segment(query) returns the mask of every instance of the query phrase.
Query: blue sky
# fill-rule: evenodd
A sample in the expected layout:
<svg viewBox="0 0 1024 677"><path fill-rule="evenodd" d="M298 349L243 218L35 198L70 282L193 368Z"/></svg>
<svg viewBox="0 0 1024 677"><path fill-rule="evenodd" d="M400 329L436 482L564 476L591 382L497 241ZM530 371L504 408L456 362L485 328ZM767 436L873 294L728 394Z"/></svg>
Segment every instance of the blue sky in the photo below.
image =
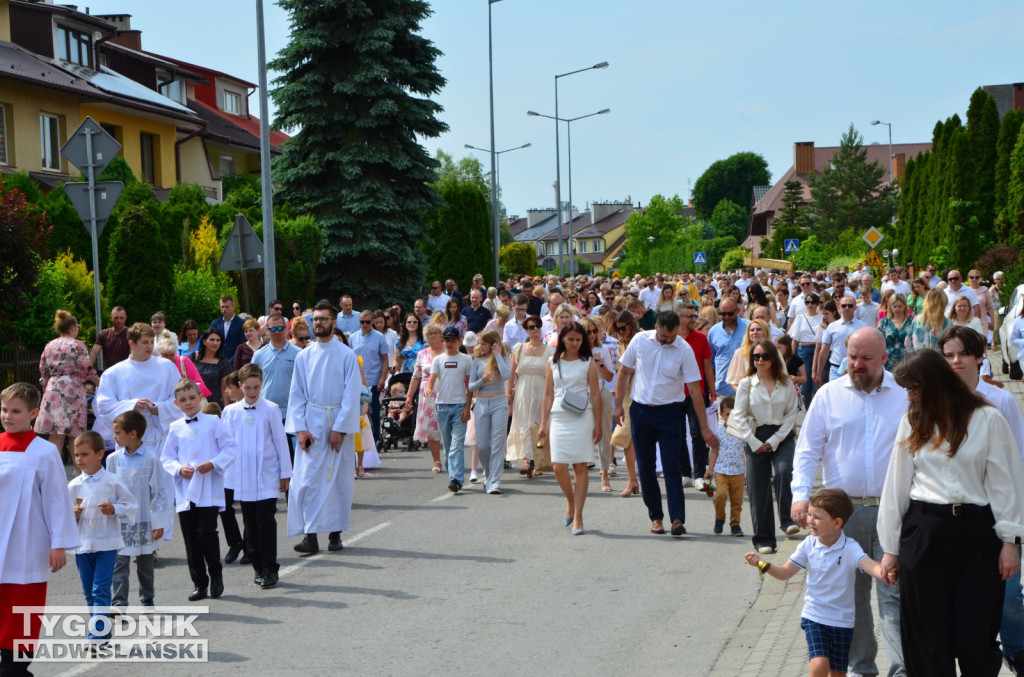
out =
<svg viewBox="0 0 1024 677"><path fill-rule="evenodd" d="M526 116L526 110L554 114L554 75L608 61L610 68L585 72L559 80L559 115L568 119L610 107L612 113L573 123L573 202L581 210L588 202L625 199L644 204L655 194L688 196L688 187L713 162L740 150L763 154L775 181L791 164L794 141L813 141L819 146L834 145L852 121L868 142L888 143L886 127L869 125L874 118L892 123L894 143L929 142L935 121L964 111L976 86L1024 81L1024 50L1017 29L1024 24L1024 2L980 0L970 3L861 0L855 3L650 0L630 3L601 0L503 0L493 5L496 146L500 150L531 142L533 147L503 154L500 167L503 200L510 215L554 204L555 151L553 121ZM255 3L250 0L179 0L174 3L85 0L92 14L132 12L134 28L143 30L143 48L204 65L256 82ZM463 149L465 143L488 149L487 0L435 0L422 32L445 54L437 64L448 83L438 98L450 132L425 144L456 155L476 154L489 170L489 155ZM265 4L268 58L288 41L288 15L268 0ZM563 200L567 199L566 137L562 128Z"/></svg>

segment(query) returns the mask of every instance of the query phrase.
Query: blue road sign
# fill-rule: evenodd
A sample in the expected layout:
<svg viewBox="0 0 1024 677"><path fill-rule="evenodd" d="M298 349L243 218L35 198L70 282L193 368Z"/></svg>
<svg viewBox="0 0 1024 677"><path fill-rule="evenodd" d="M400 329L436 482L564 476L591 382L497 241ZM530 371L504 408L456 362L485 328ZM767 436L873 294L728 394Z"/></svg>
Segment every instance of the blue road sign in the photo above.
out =
<svg viewBox="0 0 1024 677"><path fill-rule="evenodd" d="M788 255L788 254L792 254L799 250L800 243L800 239L784 239L784 253Z"/></svg>
<svg viewBox="0 0 1024 677"><path fill-rule="evenodd" d="M706 265L706 252L694 252L694 265Z"/></svg>

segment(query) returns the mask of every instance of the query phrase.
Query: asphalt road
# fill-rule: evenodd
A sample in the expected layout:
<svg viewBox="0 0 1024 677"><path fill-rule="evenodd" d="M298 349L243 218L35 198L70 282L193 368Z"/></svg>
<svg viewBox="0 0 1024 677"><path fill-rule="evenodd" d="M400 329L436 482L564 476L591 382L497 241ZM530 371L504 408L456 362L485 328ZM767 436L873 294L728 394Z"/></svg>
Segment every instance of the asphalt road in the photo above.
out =
<svg viewBox="0 0 1024 677"><path fill-rule="evenodd" d="M431 474L428 452L389 452L374 477L357 481L351 531L343 535L345 551L299 559L291 549L297 538L285 536L285 502L281 500L278 513L281 583L267 592L253 585L251 566L225 566L226 593L220 600L205 600L211 611L194 625L209 647L209 663L34 663L35 675L256 675L437 675L454 672L493 675L706 675L757 595L758 577L741 557L750 547L749 539L712 535L713 510L710 499L692 489L686 490L687 536L652 536L641 497L619 498L626 474L613 478L616 493L601 494L597 472L593 470L584 518L587 535L572 537L562 523L564 500L551 474L528 481L513 470L504 476L502 496L484 495L481 485L468 484L459 496L446 491L447 475ZM188 606L189 580L180 538L161 549L161 566L156 570L157 606ZM73 561L51 581L47 605L81 605L83 597ZM745 508L742 522L749 531L749 516Z"/></svg>

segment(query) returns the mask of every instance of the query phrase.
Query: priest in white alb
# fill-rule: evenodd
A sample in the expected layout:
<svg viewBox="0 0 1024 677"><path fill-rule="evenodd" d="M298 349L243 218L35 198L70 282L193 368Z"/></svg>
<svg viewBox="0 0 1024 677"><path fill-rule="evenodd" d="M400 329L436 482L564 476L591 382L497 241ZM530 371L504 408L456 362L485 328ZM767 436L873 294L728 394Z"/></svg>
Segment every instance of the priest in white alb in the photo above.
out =
<svg viewBox="0 0 1024 677"><path fill-rule="evenodd" d="M317 532L329 533L328 550L342 550L340 532L348 530L353 495L355 458L354 436L360 429L360 398L362 379L356 354L334 334L337 312L328 301L319 301L313 309L312 326L316 340L295 358L285 426L287 432L296 435L297 441L290 491L287 528L289 535L304 534L304 539L293 548L298 552L309 555L319 551Z"/></svg>

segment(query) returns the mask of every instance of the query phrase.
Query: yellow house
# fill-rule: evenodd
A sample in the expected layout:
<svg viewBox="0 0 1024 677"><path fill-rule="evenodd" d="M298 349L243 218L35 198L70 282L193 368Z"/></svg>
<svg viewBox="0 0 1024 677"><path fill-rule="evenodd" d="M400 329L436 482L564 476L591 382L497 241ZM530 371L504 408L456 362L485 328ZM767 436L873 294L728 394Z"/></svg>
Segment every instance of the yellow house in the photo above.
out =
<svg viewBox="0 0 1024 677"><path fill-rule="evenodd" d="M563 238L571 244L569 250L576 257L592 263L594 272L606 272L616 267L615 260L626 241L625 225L633 208L631 203L607 202L609 203L592 203L590 211L577 215L563 229ZM557 226L535 242L539 252L538 265L548 270L553 270L557 265L557 257L559 236Z"/></svg>
<svg viewBox="0 0 1024 677"><path fill-rule="evenodd" d="M122 155L138 178L158 188L168 188L178 184L178 138L202 130L202 121L186 105L108 67L105 54L97 46L114 33L114 26L104 18L83 14L70 7L17 0L0 0L0 171L26 171L42 184L52 187L78 173L59 153L61 147L86 116L90 116L122 144ZM135 61L149 68L143 54Z"/></svg>

